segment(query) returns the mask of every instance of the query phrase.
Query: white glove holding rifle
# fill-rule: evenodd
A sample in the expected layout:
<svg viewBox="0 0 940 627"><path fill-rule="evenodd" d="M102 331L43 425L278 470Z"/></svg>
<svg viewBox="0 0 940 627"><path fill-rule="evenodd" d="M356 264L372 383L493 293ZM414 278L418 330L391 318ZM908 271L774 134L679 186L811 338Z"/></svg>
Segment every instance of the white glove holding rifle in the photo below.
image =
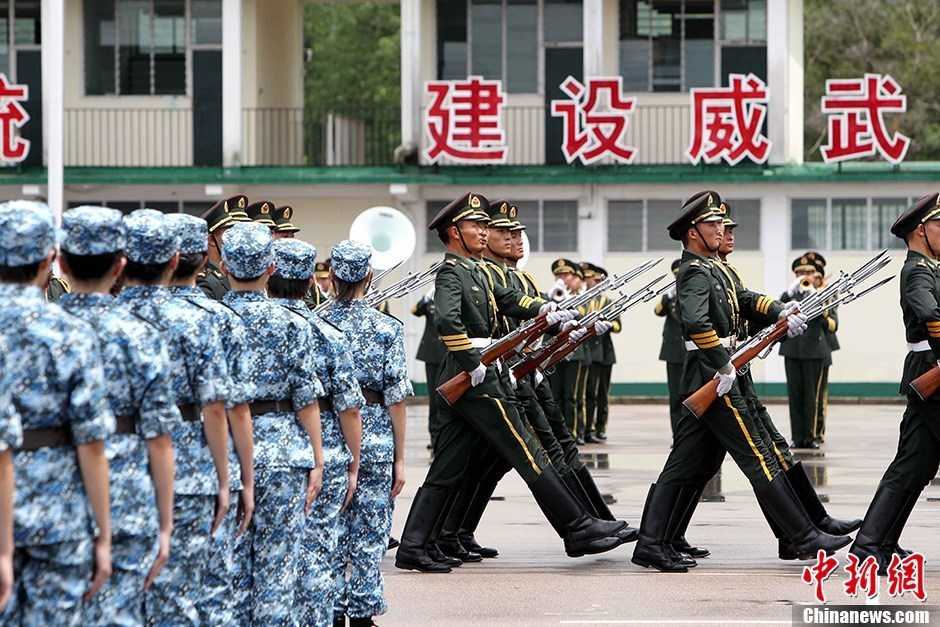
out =
<svg viewBox="0 0 940 627"><path fill-rule="evenodd" d="M613 328L613 324L611 322L604 320L597 320L594 324L595 335L599 337L600 336L608 332Z"/></svg>
<svg viewBox="0 0 940 627"><path fill-rule="evenodd" d="M481 383L482 383L485 378L486 372L486 364L480 363L474 370L470 372L471 387L475 387Z"/></svg>
<svg viewBox="0 0 940 627"><path fill-rule="evenodd" d="M556 324L572 320L578 316L577 311L567 309L559 310L556 304L550 302L542 305L539 310L539 314L546 314L546 322L549 326L553 326Z"/></svg>
<svg viewBox="0 0 940 627"><path fill-rule="evenodd" d="M796 337L802 334L806 331L808 324L806 315L802 313L799 302L795 301L790 301L781 312L779 319L786 319L788 328L787 331L787 336L791 338Z"/></svg>
<svg viewBox="0 0 940 627"><path fill-rule="evenodd" d="M714 378L718 380L717 392L718 396L724 396L730 391L736 379L736 370L730 360L716 372Z"/></svg>

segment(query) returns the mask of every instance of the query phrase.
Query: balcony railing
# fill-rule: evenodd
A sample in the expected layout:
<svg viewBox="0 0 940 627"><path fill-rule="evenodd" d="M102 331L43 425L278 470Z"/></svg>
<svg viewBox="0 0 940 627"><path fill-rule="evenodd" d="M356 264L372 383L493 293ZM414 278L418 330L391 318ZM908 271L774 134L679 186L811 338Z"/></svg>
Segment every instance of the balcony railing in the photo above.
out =
<svg viewBox="0 0 940 627"><path fill-rule="evenodd" d="M76 108L64 110L64 160L66 166L90 166L123 167L143 166L160 167L193 165L193 132L192 111L188 109L172 108L153 109L135 108Z"/></svg>
<svg viewBox="0 0 940 627"><path fill-rule="evenodd" d="M244 165L333 166L355 165L362 166L392 164L394 149L401 143L400 109L396 107L378 107L360 108L353 107L340 110L311 108L258 108L244 110Z"/></svg>

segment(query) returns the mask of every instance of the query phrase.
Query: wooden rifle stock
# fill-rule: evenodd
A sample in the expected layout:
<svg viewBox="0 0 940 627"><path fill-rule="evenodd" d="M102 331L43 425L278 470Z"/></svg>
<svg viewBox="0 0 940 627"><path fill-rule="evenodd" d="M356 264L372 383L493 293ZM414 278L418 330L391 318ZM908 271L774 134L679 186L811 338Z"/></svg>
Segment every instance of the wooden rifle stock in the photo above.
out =
<svg viewBox="0 0 940 627"><path fill-rule="evenodd" d="M525 359L513 369L513 376L518 380L535 371L542 362L557 350L564 345L574 328L570 328L556 335L552 341L530 353L526 355Z"/></svg>
<svg viewBox="0 0 940 627"><path fill-rule="evenodd" d="M593 324L587 329L587 333L577 341L571 341L569 337L565 343L557 350L553 352L544 366L544 370L548 370L561 361L568 355L589 340L597 336Z"/></svg>
<svg viewBox="0 0 940 627"><path fill-rule="evenodd" d="M940 366L934 365L926 372L915 379L909 384L912 389L922 401L925 401L936 393L940 388Z"/></svg>
<svg viewBox="0 0 940 627"><path fill-rule="evenodd" d="M772 345L787 334L787 323L785 319L777 322L771 332L759 342L748 348L732 359L732 363L735 370L739 370L754 359L768 347ZM683 401L683 405L697 418L701 418L718 397L717 391L718 379L712 379Z"/></svg>
<svg viewBox="0 0 940 627"><path fill-rule="evenodd" d="M481 363L488 366L507 355L535 335L543 333L548 326L546 320L548 314L540 314L530 325L520 328L484 350L481 356ZM451 406L459 400L471 387L470 373L466 371L461 371L435 389L445 401Z"/></svg>

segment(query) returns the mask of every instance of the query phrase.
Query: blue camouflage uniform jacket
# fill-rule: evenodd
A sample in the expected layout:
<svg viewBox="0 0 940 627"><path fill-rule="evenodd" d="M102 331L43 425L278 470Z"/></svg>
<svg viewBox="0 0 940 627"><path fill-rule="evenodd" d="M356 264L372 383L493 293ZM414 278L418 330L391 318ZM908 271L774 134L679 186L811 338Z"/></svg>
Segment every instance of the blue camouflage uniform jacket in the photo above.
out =
<svg viewBox="0 0 940 627"><path fill-rule="evenodd" d="M363 427L362 431L361 462L392 462L394 458L394 442L390 415L386 407L399 402L414 393L407 372L402 323L394 318L366 305L360 299L349 302L339 301L324 312L323 317L344 332L349 343L356 370L356 376L361 386L383 395L383 404L366 404L362 411Z"/></svg>
<svg viewBox="0 0 940 627"><path fill-rule="evenodd" d="M296 412L318 401L324 391L316 372L315 349L312 330L305 320L275 303L258 291L229 291L222 301L238 314L245 326L247 340L245 349L239 357L239 366L235 371L239 379L235 384L245 386L248 397L253 401L292 401L294 411L265 413L253 417L254 453L255 468L268 471L314 468L315 460L309 438L296 416Z"/></svg>
<svg viewBox="0 0 940 627"><path fill-rule="evenodd" d="M169 351L172 386L176 405L194 403L201 406L221 401L227 402L231 384L221 342L209 313L172 296L168 288L157 286L134 286L123 289L117 301L128 308L131 312L159 329ZM176 460L175 493L181 495L214 495L218 493L218 482L216 472L201 420L197 421L182 420L171 431Z"/></svg>
<svg viewBox="0 0 940 627"><path fill-rule="evenodd" d="M321 411L321 416L324 462L326 468L338 467L345 468L352 458L341 429L338 413L351 408L363 408L365 401L357 377L349 345L343 332L327 322L308 308L303 299L273 299L274 301L307 320L311 324L315 349L314 355L317 374L324 389L324 396L329 397L332 402L333 411Z"/></svg>
<svg viewBox="0 0 940 627"><path fill-rule="evenodd" d="M108 404L101 360L93 331L88 325L64 312L59 306L46 303L41 289L30 286L13 286L0 292L0 329L17 364L8 371L12 374L11 395L24 430L68 427L75 446L106 439L115 429L114 417ZM43 448L33 451L17 451L14 456L17 479L14 509L14 541L17 546L45 545L87 539L94 531L74 448L69 446Z"/></svg>
<svg viewBox="0 0 940 627"><path fill-rule="evenodd" d="M109 465L112 532L114 536L155 536L158 530L158 521L155 492L149 470L149 458L145 440L168 434L180 425L181 419L175 402L171 383L169 354L158 330L121 307L115 306L115 298L106 294L69 293L62 296L59 303L67 312L85 321L95 330L104 370L108 401L114 416L135 415L136 434L112 434L106 441L105 450Z"/></svg>
<svg viewBox="0 0 940 627"><path fill-rule="evenodd" d="M22 427L20 418L13 404L11 393L13 382L12 364L16 364L16 357L9 352L9 348L5 340L0 335L0 452L20 446L22 439Z"/></svg>
<svg viewBox="0 0 940 627"><path fill-rule="evenodd" d="M237 373L240 363L238 358L245 349L246 331L241 319L231 308L209 296L201 288L174 286L169 288L173 295L209 312L212 316L222 343L231 384L227 407L230 408L249 401L245 387L237 383L244 378ZM242 489L240 463L234 448L234 442L228 438L230 489L236 491Z"/></svg>

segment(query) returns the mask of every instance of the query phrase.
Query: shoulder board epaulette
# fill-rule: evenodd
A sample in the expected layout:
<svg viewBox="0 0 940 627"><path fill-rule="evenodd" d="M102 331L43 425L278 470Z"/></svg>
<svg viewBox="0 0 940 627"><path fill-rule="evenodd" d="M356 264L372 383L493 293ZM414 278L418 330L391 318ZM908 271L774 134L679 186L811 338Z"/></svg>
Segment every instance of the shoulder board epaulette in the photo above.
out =
<svg viewBox="0 0 940 627"><path fill-rule="evenodd" d="M929 267L929 266L926 261L922 258L918 260L916 265L922 266Z"/></svg>
<svg viewBox="0 0 940 627"><path fill-rule="evenodd" d="M454 266L458 263L454 260L452 259L447 259L446 258L445 263L452 266Z"/></svg>
<svg viewBox="0 0 940 627"><path fill-rule="evenodd" d="M691 266L699 266L700 264L701 263L697 260L693 260L689 262L690 267Z"/></svg>

